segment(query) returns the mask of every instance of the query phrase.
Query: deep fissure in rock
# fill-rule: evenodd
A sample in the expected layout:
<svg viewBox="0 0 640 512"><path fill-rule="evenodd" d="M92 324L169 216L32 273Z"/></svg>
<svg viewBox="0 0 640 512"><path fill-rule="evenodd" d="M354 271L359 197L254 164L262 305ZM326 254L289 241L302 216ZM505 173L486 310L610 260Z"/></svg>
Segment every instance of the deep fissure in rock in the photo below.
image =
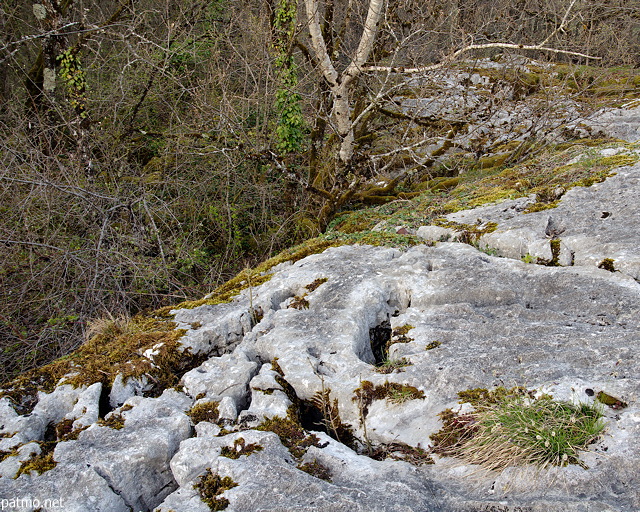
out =
<svg viewBox="0 0 640 512"><path fill-rule="evenodd" d="M379 365L388 359L388 348L392 333L392 329L390 325L389 318L374 328L369 329L369 336L372 352L375 360L375 364Z"/></svg>
<svg viewBox="0 0 640 512"><path fill-rule="evenodd" d="M111 386L103 385L101 391L98 403L98 415L99 419L103 419L108 413L112 412L115 408L111 406L110 401Z"/></svg>

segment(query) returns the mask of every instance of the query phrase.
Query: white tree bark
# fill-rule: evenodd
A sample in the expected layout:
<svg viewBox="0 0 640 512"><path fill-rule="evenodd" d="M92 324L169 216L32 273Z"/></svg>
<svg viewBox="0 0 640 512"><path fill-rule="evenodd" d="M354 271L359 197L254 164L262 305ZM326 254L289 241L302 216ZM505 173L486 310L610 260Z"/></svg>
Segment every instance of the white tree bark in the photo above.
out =
<svg viewBox="0 0 640 512"><path fill-rule="evenodd" d="M548 42L555 34L564 30L570 13L577 0L571 1L559 26L543 41L536 45L521 45L509 43L497 43L471 44L451 53L438 63L421 67L411 68L380 66L365 66L370 56L378 33L380 20L384 11L386 0L369 0L367 16L357 49L347 67L339 74L336 69L329 54L323 37L320 23L319 0L304 0L308 27L312 46L321 73L328 82L333 101L331 116L334 127L341 140L341 144L338 155L343 164L347 164L353 156L355 145L355 128L361 118L353 119L351 114L350 95L355 83L363 71L395 73L421 73L441 68L449 64L462 54L472 50L492 48L504 48L546 51L588 58L598 59L581 53L557 49L546 46Z"/></svg>
<svg viewBox="0 0 640 512"><path fill-rule="evenodd" d="M362 72L363 68L371 53L377 36L380 19L384 10L385 0L370 0L366 19L358 47L350 63L342 73L338 74L329 56L321 30L318 0L305 0L307 20L312 46L322 74L328 82L333 98L333 104L332 117L338 134L341 139L341 146L339 152L339 158L345 164L349 162L353 155L355 143L354 128L354 123L351 118L350 99L350 91L354 83Z"/></svg>

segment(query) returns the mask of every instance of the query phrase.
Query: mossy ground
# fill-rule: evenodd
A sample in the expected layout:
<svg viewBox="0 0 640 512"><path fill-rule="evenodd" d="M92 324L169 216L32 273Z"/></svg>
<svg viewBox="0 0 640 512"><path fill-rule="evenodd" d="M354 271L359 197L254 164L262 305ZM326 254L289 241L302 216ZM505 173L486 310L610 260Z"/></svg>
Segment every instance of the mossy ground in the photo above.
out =
<svg viewBox="0 0 640 512"><path fill-rule="evenodd" d="M533 156L517 164L505 165L501 163L490 165L486 157L478 160L471 158L454 156L447 165L449 173L456 173L455 179L439 178L414 183L413 188L421 191L420 195L410 200L399 200L353 212L345 212L332 223L326 236L358 236L363 239L370 235L370 227L383 222L382 233L394 234L396 225L416 229L423 225L446 223L442 218L447 214L496 202L535 194L539 199L528 211L536 211L551 208L557 205L555 194L559 195L576 186L586 187L602 181L615 174L615 168L636 163L640 158L636 151L640 149L639 145L611 139L582 139L552 146L531 147ZM488 232L496 226L474 226L446 225L457 230L468 230L470 243L483 230ZM618 155L604 157L599 151L609 148L624 148ZM439 185L447 179L446 191Z"/></svg>
<svg viewBox="0 0 640 512"><path fill-rule="evenodd" d="M187 351L182 351L179 341L186 331L181 329L175 329L175 324L167 319L156 318L152 315L138 315L123 325L106 325L105 329L97 333L72 353L41 368L29 372L2 386L1 396L7 396L17 409L28 413L35 403L38 390L50 392L64 376L62 383L80 386L101 382L109 388L117 375L122 374L123 378L148 376L155 384L156 393L176 383L184 369L194 364L199 358L193 356ZM153 350L153 361L142 354L148 350Z"/></svg>

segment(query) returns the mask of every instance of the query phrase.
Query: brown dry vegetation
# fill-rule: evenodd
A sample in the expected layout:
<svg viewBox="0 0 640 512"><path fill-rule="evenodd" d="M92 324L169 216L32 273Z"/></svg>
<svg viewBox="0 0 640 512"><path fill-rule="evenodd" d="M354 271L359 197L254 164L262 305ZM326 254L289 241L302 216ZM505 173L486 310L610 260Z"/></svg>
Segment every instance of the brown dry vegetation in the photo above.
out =
<svg viewBox="0 0 640 512"><path fill-rule="evenodd" d="M296 65L304 144L295 151L282 151L277 129L282 113L275 104L276 91L283 90L282 71L276 64L278 34L273 25L278 3L181 0L43 1L34 12L33 4L9 0L0 7L0 248L0 363L5 379L69 353L87 337L90 320L105 317L114 324L98 328L99 335L80 350L99 352L106 328L120 329L117 318L203 296L243 269L316 234L338 214L367 205L407 201L425 192L431 197L451 189L466 200L465 177L453 182L428 183L439 175L433 161L422 166L406 182L396 176L416 165L410 154L399 153L382 162L380 153L410 141L408 134L422 130L427 138L449 137L434 157L453 149L458 126L399 119L381 105L359 125L351 174L358 186L350 191L350 180L335 174L336 135L329 121L332 104L309 51L308 34L303 30L284 42ZM638 73L640 2L636 0L577 2L562 32L555 33L567 4L550 0L488 1L429 0L392 3L371 57L371 64L412 66L432 63L465 44L498 41L532 44L552 34L549 44L560 49L585 52L603 59L597 66L575 67L587 61L566 59L557 78L570 94L592 103L635 97L640 93ZM325 35L339 64L353 54L366 10L365 2L352 2L353 10L322 8ZM362 112L368 98L397 82L384 83L379 74L365 74L354 87L354 112ZM115 331L110 339L124 339L126 350L139 351L172 330L146 325L143 336ZM350 217L351 226L311 244L315 249L363 239L342 235L361 232L361 224L375 224L370 220ZM545 95L545 77L506 76L528 93ZM492 167L460 160L455 173L469 169L490 174ZM389 164L386 185L375 185L376 170ZM117 364L126 364L128 354L116 354ZM221 285L216 300L228 300ZM65 359L56 375L70 367ZM130 347L134 337L143 345ZM379 242L386 234L369 237Z"/></svg>

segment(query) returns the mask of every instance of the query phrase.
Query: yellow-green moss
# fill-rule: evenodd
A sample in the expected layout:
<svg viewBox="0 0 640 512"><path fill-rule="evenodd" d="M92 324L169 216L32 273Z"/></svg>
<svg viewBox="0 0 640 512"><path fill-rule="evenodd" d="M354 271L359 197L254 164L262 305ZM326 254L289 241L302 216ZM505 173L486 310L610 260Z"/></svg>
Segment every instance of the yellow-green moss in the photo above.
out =
<svg viewBox="0 0 640 512"><path fill-rule="evenodd" d="M39 475L54 468L57 464L53 457L53 451L55 447L55 443L39 442L41 450L41 454L32 454L28 460L22 463L16 476L17 477L23 474L29 474L33 471L37 472Z"/></svg>
<svg viewBox="0 0 640 512"><path fill-rule="evenodd" d="M112 413L108 419L102 419L98 421L98 425L108 427L113 429L120 430L125 427L125 418L120 414L116 413Z"/></svg>
<svg viewBox="0 0 640 512"><path fill-rule="evenodd" d="M308 309L310 304L309 303L305 296L301 296L295 295L292 300L287 307L296 309L300 310L304 309Z"/></svg>
<svg viewBox="0 0 640 512"><path fill-rule="evenodd" d="M615 265L614 266L615 260L610 258L605 258L598 264L598 268L600 268L606 270L610 272L616 272Z"/></svg>
<svg viewBox="0 0 640 512"><path fill-rule="evenodd" d="M311 283L305 286L305 287L308 291L310 293L317 289L320 285L324 284L329 279L325 278L320 278L315 280Z"/></svg>
<svg viewBox="0 0 640 512"><path fill-rule="evenodd" d="M435 340L426 345L425 350L431 350L436 348L442 345L442 342Z"/></svg>
<svg viewBox="0 0 640 512"><path fill-rule="evenodd" d="M614 409L622 409L627 407L627 403L618 398L608 394L603 391L599 391L596 395L596 400L603 404L608 406Z"/></svg>
<svg viewBox="0 0 640 512"><path fill-rule="evenodd" d="M290 409L287 418L276 417L266 419L255 429L262 431L270 431L278 435L282 443L296 459L302 458L310 446L320 446L319 439L315 435L307 433L303 428L297 418L294 410Z"/></svg>
<svg viewBox="0 0 640 512"><path fill-rule="evenodd" d="M442 218L433 219L433 224L439 226L451 229L458 231L457 240L461 242L473 245L477 243L478 239L485 234L490 233L496 230L498 226L498 224L494 222L489 222L479 225L462 224Z"/></svg>
<svg viewBox="0 0 640 512"><path fill-rule="evenodd" d="M391 338L387 344L387 349L391 344L396 343L408 343L415 340L406 334L415 327L410 324L404 324L406 325L396 327L392 330L392 334Z"/></svg>
<svg viewBox="0 0 640 512"><path fill-rule="evenodd" d="M99 381L110 387L118 373L125 379L147 374L160 390L175 384L179 378L175 375L182 369L192 363L194 358L189 351L181 351L179 340L187 331L175 328L174 322L149 316L138 315L130 320L126 326L115 328L107 323L105 330L96 334L72 353L43 367L29 372L2 386L1 396L7 396L20 409L27 412L35 403L35 397L39 391L51 392L58 381L64 376L64 383L75 386L90 385ZM141 355L149 349L153 349L155 354L152 361Z"/></svg>
<svg viewBox="0 0 640 512"><path fill-rule="evenodd" d="M18 450L14 448L15 449L7 450L9 451L0 450L0 462L4 461L5 460L9 457L19 455L19 454Z"/></svg>

